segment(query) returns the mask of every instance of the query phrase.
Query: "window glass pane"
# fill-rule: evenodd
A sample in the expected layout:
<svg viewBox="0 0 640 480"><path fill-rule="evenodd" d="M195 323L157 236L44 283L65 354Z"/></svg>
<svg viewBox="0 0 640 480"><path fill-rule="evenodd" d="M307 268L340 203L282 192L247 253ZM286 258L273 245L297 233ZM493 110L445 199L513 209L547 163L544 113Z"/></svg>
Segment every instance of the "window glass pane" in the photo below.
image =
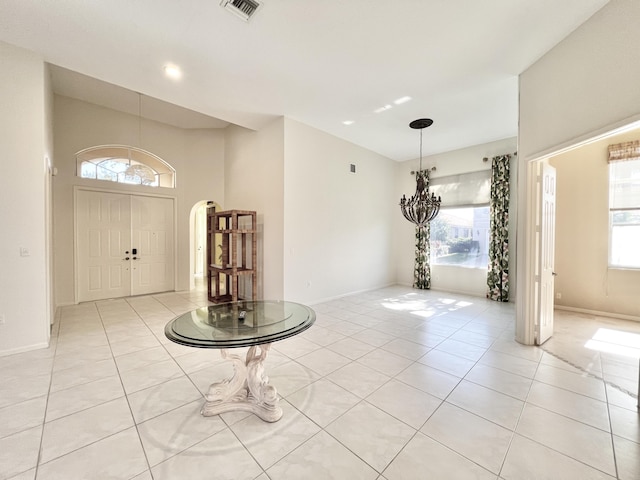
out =
<svg viewBox="0 0 640 480"><path fill-rule="evenodd" d="M168 164L154 154L132 147L112 145L89 148L76 153L77 174L82 177L128 184L155 187L175 188L175 170Z"/></svg>
<svg viewBox="0 0 640 480"><path fill-rule="evenodd" d="M96 167L93 163L89 162L83 162L81 165L81 178L90 178L95 179L96 177Z"/></svg>
<svg viewBox="0 0 640 480"><path fill-rule="evenodd" d="M614 162L609 164L609 206L611 209L620 208L633 208L640 207L640 160L633 160L629 161L622 161Z"/></svg>
<svg viewBox="0 0 640 480"><path fill-rule="evenodd" d="M614 266L630 268L640 268L640 241L640 209L636 210L630 210L611 212L610 216L611 224L610 257L610 265Z"/></svg>
<svg viewBox="0 0 640 480"><path fill-rule="evenodd" d="M451 208L441 209L440 213L430 224L431 262L436 265L453 265L476 268L487 268L488 262L489 228L489 206L460 208Z"/></svg>

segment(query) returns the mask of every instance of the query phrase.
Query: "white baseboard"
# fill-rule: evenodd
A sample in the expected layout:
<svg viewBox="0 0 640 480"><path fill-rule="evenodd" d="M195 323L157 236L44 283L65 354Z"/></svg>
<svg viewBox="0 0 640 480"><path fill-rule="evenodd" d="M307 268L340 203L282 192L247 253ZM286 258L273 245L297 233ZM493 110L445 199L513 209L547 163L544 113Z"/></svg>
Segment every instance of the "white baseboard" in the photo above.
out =
<svg viewBox="0 0 640 480"><path fill-rule="evenodd" d="M45 342L23 347L8 350L0 351L0 357L12 355L45 348L49 348L49 343Z"/></svg>
<svg viewBox="0 0 640 480"><path fill-rule="evenodd" d="M555 309L574 312L587 314L597 316L612 318L640 322L640 316L629 315L613 313L574 307L559 305L556 304L554 307Z"/></svg>

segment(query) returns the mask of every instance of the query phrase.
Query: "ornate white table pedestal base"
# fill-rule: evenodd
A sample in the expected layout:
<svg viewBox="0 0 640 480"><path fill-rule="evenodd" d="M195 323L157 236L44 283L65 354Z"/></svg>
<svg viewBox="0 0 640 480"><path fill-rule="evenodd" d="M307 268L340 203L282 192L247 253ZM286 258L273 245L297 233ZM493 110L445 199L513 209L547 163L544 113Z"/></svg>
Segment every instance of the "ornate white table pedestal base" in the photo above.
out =
<svg viewBox="0 0 640 480"><path fill-rule="evenodd" d="M283 413L278 404L279 400L275 387L268 384L268 378L264 373L264 361L272 344L268 343L250 347L244 360L238 355L229 354L227 349L221 349L222 357L232 362L234 366L234 373L232 377L223 381L211 384L205 397L206 401L201 411L202 416L211 416L232 411L247 411L253 413L266 422L276 422L281 418Z"/></svg>

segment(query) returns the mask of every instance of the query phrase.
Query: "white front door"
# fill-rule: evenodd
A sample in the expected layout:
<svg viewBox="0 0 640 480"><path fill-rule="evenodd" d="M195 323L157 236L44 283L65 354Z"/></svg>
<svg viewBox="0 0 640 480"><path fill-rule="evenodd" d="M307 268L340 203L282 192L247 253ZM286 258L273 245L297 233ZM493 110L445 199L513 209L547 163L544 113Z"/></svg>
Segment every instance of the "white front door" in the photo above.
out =
<svg viewBox="0 0 640 480"><path fill-rule="evenodd" d="M538 295L536 337L536 344L540 345L550 338L553 334L554 300L554 274L555 234L556 173L556 169L545 162L540 162L541 168L540 173L538 219L538 247L537 258L538 262L537 271Z"/></svg>
<svg viewBox="0 0 640 480"><path fill-rule="evenodd" d="M173 200L168 198L136 196L131 196L131 230L132 236L131 249L131 295L137 295L172 290L174 274L173 269Z"/></svg>
<svg viewBox="0 0 640 480"><path fill-rule="evenodd" d="M130 252L131 232L130 196L126 195L78 190L76 200L77 230L76 239L78 264L77 275L78 301L85 301L126 296L131 292L130 262L128 252Z"/></svg>
<svg viewBox="0 0 640 480"><path fill-rule="evenodd" d="M173 199L83 190L78 189L76 199L77 290L79 302L172 290L174 286L174 218Z"/></svg>

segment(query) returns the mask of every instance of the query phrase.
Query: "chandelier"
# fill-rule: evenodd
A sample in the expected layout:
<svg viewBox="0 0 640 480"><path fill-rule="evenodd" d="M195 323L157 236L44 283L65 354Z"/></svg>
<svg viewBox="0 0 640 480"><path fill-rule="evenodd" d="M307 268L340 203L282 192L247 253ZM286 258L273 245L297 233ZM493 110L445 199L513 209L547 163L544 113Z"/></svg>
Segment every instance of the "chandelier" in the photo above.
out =
<svg viewBox="0 0 640 480"><path fill-rule="evenodd" d="M433 119L418 119L408 124L411 128L420 130L420 168L416 175L417 184L416 193L407 200L404 194L400 201L401 210L405 218L418 226L423 227L437 216L440 210L441 198L429 193L428 187L425 183L425 177L422 173L422 130L433 123Z"/></svg>

